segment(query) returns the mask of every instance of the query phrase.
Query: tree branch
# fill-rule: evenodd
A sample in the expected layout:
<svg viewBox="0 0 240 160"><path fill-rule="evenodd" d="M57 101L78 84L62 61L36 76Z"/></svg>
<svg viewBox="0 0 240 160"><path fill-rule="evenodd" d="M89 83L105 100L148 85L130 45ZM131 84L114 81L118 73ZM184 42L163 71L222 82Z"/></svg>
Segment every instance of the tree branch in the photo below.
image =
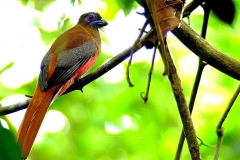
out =
<svg viewBox="0 0 240 160"><path fill-rule="evenodd" d="M240 62L234 59L219 51L210 45L207 41L202 38L194 31L184 22L182 20L180 28L177 28L172 31L175 36L186 46L204 61L205 61L210 65L222 72L240 81ZM132 46L121 53L114 57L109 61L100 67L95 71L77 81L68 89L66 93L76 90L80 90L86 85L98 78L116 66L131 55ZM0 107L0 115L4 115L18 111L27 107L27 103L23 103L24 105L21 105L22 103L18 103L7 107ZM151 41L153 45L157 38L154 30L150 30L141 40L137 45L135 52L142 47L145 43L145 41ZM8 112L5 111L8 110Z"/></svg>
<svg viewBox="0 0 240 160"><path fill-rule="evenodd" d="M123 61L130 56L131 52L135 52L144 46L143 45L143 44L146 39L153 37L154 30L151 30L136 44L128 48L124 51L114 57L96 70L86 76L82 78L77 80L64 94L66 94L75 90L82 90L83 87L101 76L106 73L113 68L119 64ZM28 104L30 101L30 99L25 101L8 106L1 106L1 103L0 106L0 116L9 114L23 109L27 108Z"/></svg>
<svg viewBox="0 0 240 160"><path fill-rule="evenodd" d="M172 32L181 42L195 54L201 58L202 60L206 62L213 67L233 78L240 80L240 62L219 51L208 43L207 41L200 36L189 26L183 21L182 20L180 28L175 28Z"/></svg>
<svg viewBox="0 0 240 160"><path fill-rule="evenodd" d="M170 54L167 54L166 57L169 67L169 72L168 77L170 81L175 98L175 99L177 103L179 113L182 121L184 133L188 143L188 147L191 155L191 158L195 160L199 160L201 159L198 142L197 143L197 138L194 127L191 117L190 113L185 96L183 92L183 87L182 89L181 81L177 73L177 71L172 58ZM170 51L167 52L170 53Z"/></svg>
<svg viewBox="0 0 240 160"><path fill-rule="evenodd" d="M26 100L12 105L6 106L4 106L4 107L0 105L0 116L6 115L11 113L19 111L23 109L27 108L28 105L30 101L30 99Z"/></svg>

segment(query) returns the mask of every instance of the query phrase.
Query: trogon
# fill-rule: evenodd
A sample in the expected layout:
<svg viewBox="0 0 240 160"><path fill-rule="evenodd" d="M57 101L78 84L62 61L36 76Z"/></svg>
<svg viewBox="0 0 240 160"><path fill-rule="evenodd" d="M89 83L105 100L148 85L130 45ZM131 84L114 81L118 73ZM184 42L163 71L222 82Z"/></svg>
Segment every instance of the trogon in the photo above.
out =
<svg viewBox="0 0 240 160"><path fill-rule="evenodd" d="M34 94L28 106L23 120L18 131L17 136L17 140L21 148L22 154L22 158L26 159L31 149L39 129L46 113L50 105L54 100L60 96L78 79L93 66L98 56L101 49L101 41L99 32L99 28L107 25L108 23L104 20L102 18L99 13L90 12L84 14L80 16L78 23L72 28L66 31L59 36L54 42L49 50L44 57L41 64L40 68L41 70L39 76L38 83L35 90Z"/></svg>

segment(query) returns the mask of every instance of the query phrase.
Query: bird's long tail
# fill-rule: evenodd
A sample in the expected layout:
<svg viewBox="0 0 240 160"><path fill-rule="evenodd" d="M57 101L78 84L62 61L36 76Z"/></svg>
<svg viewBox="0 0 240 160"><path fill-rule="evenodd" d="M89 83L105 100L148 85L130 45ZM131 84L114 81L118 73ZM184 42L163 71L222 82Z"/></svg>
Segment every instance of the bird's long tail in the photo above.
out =
<svg viewBox="0 0 240 160"><path fill-rule="evenodd" d="M20 145L22 153L22 158L27 158L28 155L32 147L34 141L38 132L45 115L49 106L56 91L56 87L51 88L51 89L46 92L41 91L40 87L41 86L37 85L34 95L32 99L29 104L23 120L17 134L17 140Z"/></svg>

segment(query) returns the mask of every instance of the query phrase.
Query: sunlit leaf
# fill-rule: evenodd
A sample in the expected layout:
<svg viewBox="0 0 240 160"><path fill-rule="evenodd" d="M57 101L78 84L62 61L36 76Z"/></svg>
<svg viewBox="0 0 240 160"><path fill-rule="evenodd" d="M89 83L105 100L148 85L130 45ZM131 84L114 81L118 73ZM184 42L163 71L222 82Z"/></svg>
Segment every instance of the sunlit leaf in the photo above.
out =
<svg viewBox="0 0 240 160"><path fill-rule="evenodd" d="M103 17L108 20L113 20L116 15L121 8L119 7L116 1L117 0L103 0L106 4L107 5L107 9L105 13L102 14Z"/></svg>
<svg viewBox="0 0 240 160"><path fill-rule="evenodd" d="M19 147L16 142L14 135L8 130L4 128L3 127L0 122L0 143L1 141L0 150L0 159L3 160L16 160L21 158L20 148Z"/></svg>
<svg viewBox="0 0 240 160"><path fill-rule="evenodd" d="M119 10L123 10L123 11L126 17L129 13L130 13L132 9L136 8L136 5L134 5L135 0L103 0L106 4L108 9L106 11L103 15L104 18L110 20L112 20L118 12Z"/></svg>
<svg viewBox="0 0 240 160"><path fill-rule="evenodd" d="M70 4L71 3L72 5L76 5L74 4L78 3L76 4L80 5L82 1L80 0L71 0Z"/></svg>
<svg viewBox="0 0 240 160"><path fill-rule="evenodd" d="M129 14L133 7L134 1L135 0L117 0L118 4L121 9L123 9L125 16L127 16Z"/></svg>
<svg viewBox="0 0 240 160"><path fill-rule="evenodd" d="M25 6L27 5L29 0L20 0L21 4Z"/></svg>
<svg viewBox="0 0 240 160"><path fill-rule="evenodd" d="M166 76L162 76L163 68L161 57L156 60L153 73L149 99L146 105L140 97L141 92L145 91L149 72L152 51L148 50L138 51L134 56L134 59L145 58L143 61L134 62L131 67L131 77L134 83L134 87L129 88L124 76L122 81L114 84L108 83L102 76L84 87L84 93L77 91L59 97L51 106L48 110L56 110L64 114L66 118L65 127L61 131L53 133L45 132L40 132L30 154L29 159L39 160L52 159L62 160L69 159L74 160L117 159L129 159L133 160L144 159L174 159L178 141L182 126L170 84ZM231 96L239 84L239 82L216 70L208 66L204 72L195 104L196 105L193 116L197 134L206 144L216 145L216 126ZM103 64L113 56L110 52L115 55L121 52L117 47L127 45L121 42L116 45L112 42L108 36L109 29L113 26L116 31L122 33L122 37L116 37L114 31L111 35L119 39L123 39L128 43L127 47L135 43L127 40L131 38L133 33L131 27L137 21L131 16L126 18L133 18L127 23L118 23L119 25L114 26L114 18L119 11L124 10L125 15L130 12L131 5L134 12L136 3L127 0L120 2L120 0L103 0L106 4L101 3L102 7L107 8L105 12L100 14L107 20L112 20L106 28L105 32L101 35L102 43L102 52L93 68L89 73ZM184 46L176 38L169 36L168 43L181 78L184 91L188 100L191 94L192 87L197 69L198 57ZM225 131L224 137L219 159L225 159L238 160L240 156L240 142L239 138L240 132L239 125L240 99L238 98L224 124ZM219 21L210 17L207 40L215 47L232 57L239 60L239 32L231 30L225 25L220 25ZM42 30L38 15L32 19L26 19L17 23L28 23L26 24L39 28L44 43L51 45L54 40L62 33L72 26L66 18L69 11L63 10L62 14L66 12L66 17L58 17L59 28L54 31ZM32 82L27 82L20 87L15 89L5 87L0 80L0 98L2 99L15 93L32 95L38 81L36 77ZM22 46L21 35L15 35L13 36L0 36L0 40L3 42L2 49L6 44L4 42L8 39L13 40L19 37L20 43L12 43L3 50L0 59L4 56L12 56L12 52L11 48L16 48L18 52L19 58L26 54L24 51L33 46L29 45ZM0 127L0 160L5 159L12 160L3 154L8 144L3 143L2 139L8 139L9 135L12 139L7 143L15 144L14 137L7 130ZM191 27L196 31L200 32L202 23L202 15L198 14L193 14L191 18ZM210 159L214 156L215 148L201 147L201 153L202 159ZM185 144L181 159L190 159L187 145ZM22 118L15 118L20 112L8 115L15 126L15 121L21 122ZM35 12L35 1L22 0L23 2L31 4L33 16ZM69 4L66 8L76 7L77 0L68 0ZM234 0L236 13L240 13L239 11L240 1ZM32 70L31 59L26 58L26 65ZM56 125L52 121L44 125ZM221 102L217 105L212 103L217 100ZM121 129L118 133L111 129ZM89 6L98 8L95 3ZM121 64L126 68L126 61ZM117 76L121 73L113 71ZM109 38L109 44L104 43ZM14 61L17 65L18 57ZM110 129L106 125L111 123ZM11 154L15 148L11 147ZM9 27L11 29L11 24L6 23ZM23 53L19 48L24 48ZM109 52L107 48L113 48ZM29 72L27 69L22 72ZM227 10L223 10L226 15ZM239 22L235 27L239 27ZM123 25L128 27L123 29ZM127 34L123 31L127 29ZM22 76L19 69L19 75ZM16 28L21 31L20 27ZM30 37L29 41L33 41ZM30 53L35 55L38 53Z"/></svg>
<svg viewBox="0 0 240 160"><path fill-rule="evenodd" d="M0 69L0 74L1 74L5 71L13 66L14 62L10 62L12 63L7 64L4 68Z"/></svg>
<svg viewBox="0 0 240 160"><path fill-rule="evenodd" d="M46 1L40 0L36 0L34 1L35 3L35 9L41 11L45 11L43 10L51 4L51 3L57 1L55 0L50 0Z"/></svg>
<svg viewBox="0 0 240 160"><path fill-rule="evenodd" d="M59 29L64 22L65 16L65 12L60 18L60 19L58 23L58 27Z"/></svg>

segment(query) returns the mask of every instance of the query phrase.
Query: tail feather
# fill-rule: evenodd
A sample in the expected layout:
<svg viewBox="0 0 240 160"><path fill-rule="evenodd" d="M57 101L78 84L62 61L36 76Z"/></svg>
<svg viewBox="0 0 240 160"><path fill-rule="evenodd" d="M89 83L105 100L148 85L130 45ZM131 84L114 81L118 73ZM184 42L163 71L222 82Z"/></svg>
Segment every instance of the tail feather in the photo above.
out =
<svg viewBox="0 0 240 160"><path fill-rule="evenodd" d="M61 87L54 96L52 100L53 101L54 101L60 96L74 83L74 79L72 78L70 79L66 82L66 83L61 86Z"/></svg>
<svg viewBox="0 0 240 160"><path fill-rule="evenodd" d="M23 120L17 134L17 140L20 145L22 152L22 157L26 159L32 147L34 141L38 132L45 115L50 104L56 91L56 87L51 88L51 89L46 92L42 92L39 85L37 85L34 95L32 99L29 104Z"/></svg>

